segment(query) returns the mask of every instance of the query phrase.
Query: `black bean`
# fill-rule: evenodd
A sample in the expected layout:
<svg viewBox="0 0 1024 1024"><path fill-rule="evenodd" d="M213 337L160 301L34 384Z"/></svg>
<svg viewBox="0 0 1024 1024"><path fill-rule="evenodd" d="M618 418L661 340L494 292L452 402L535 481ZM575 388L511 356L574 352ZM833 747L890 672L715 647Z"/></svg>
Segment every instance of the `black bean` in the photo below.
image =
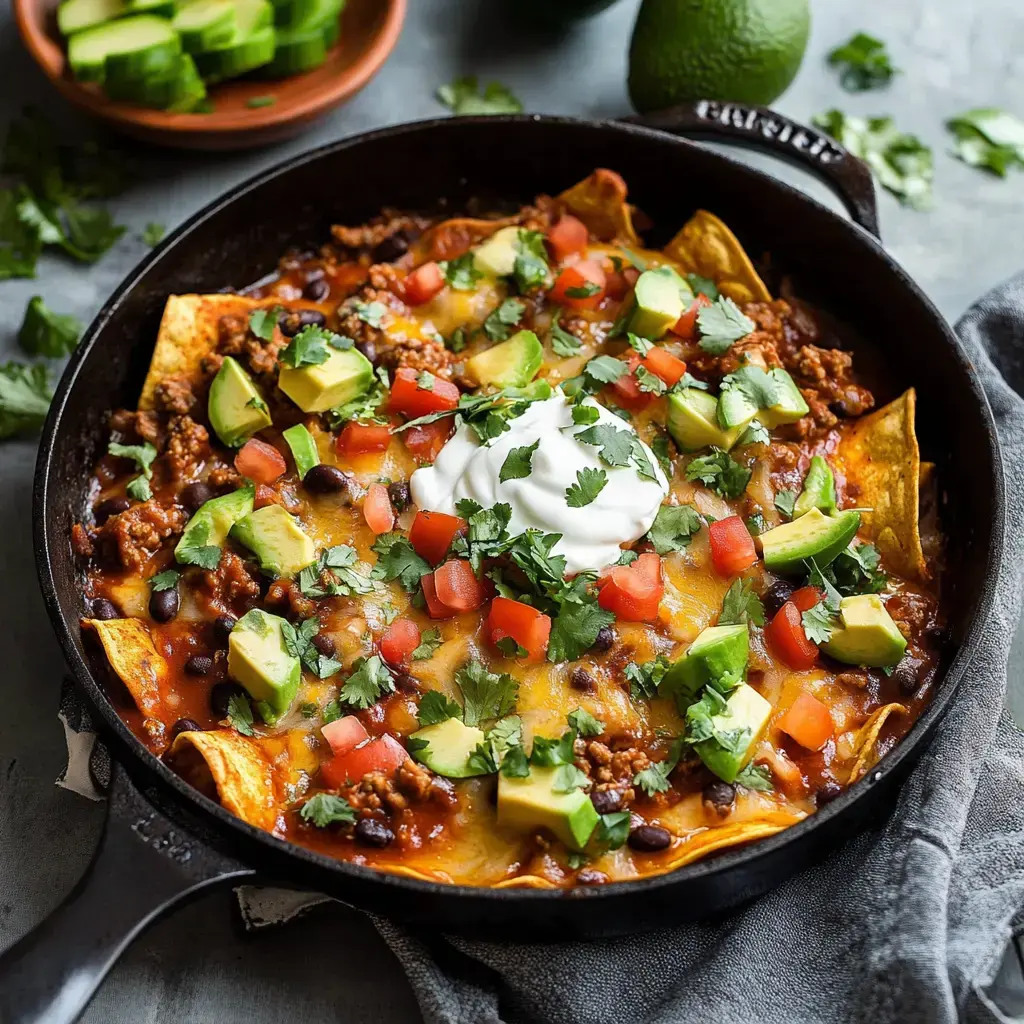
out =
<svg viewBox="0 0 1024 1024"><path fill-rule="evenodd" d="M176 587L167 590L155 591L150 595L149 610L151 616L156 622L163 623L169 622L177 615L180 605L180 598Z"/></svg>
<svg viewBox="0 0 1024 1024"><path fill-rule="evenodd" d="M403 232L397 232L382 240L373 250L371 256L374 263L386 263L395 261L407 252L409 244L407 239Z"/></svg>
<svg viewBox="0 0 1024 1024"><path fill-rule="evenodd" d="M796 588L786 581L778 580L766 591L762 598L766 613L769 617L773 617L792 596Z"/></svg>
<svg viewBox="0 0 1024 1024"><path fill-rule="evenodd" d="M371 363L376 364L377 356L378 355L376 345L370 340L357 342L355 347Z"/></svg>
<svg viewBox="0 0 1024 1024"><path fill-rule="evenodd" d="M92 601L91 606L91 610L92 618L100 620L107 620L119 618L120 614L119 610L113 602L105 598L99 598Z"/></svg>
<svg viewBox="0 0 1024 1024"><path fill-rule="evenodd" d="M628 845L634 850L641 852L656 852L666 849L671 843L671 833L663 827L649 824L643 824L633 829L630 833L628 839Z"/></svg>
<svg viewBox="0 0 1024 1024"><path fill-rule="evenodd" d="M394 833L385 825L381 822L371 818L362 818L357 824L354 831L355 840L360 844L379 848L389 845L394 839Z"/></svg>
<svg viewBox="0 0 1024 1024"><path fill-rule="evenodd" d="M407 673L399 673L395 678L395 684L398 690L405 693L417 693L421 691L422 687L418 680L413 676Z"/></svg>
<svg viewBox="0 0 1024 1024"><path fill-rule="evenodd" d="M572 688L584 692L594 692L596 689L596 683L589 673L583 667L577 667L571 672L569 683Z"/></svg>
<svg viewBox="0 0 1024 1024"><path fill-rule="evenodd" d="M312 493L320 495L337 494L343 494L347 498L351 498L353 490L353 477L336 467L321 463L313 467L308 471L303 479L303 486Z"/></svg>
<svg viewBox="0 0 1024 1024"><path fill-rule="evenodd" d="M187 718L182 718L175 721L171 729L171 740L183 732L192 732L203 731L202 726L194 720Z"/></svg>
<svg viewBox="0 0 1024 1024"><path fill-rule="evenodd" d="M403 481L388 484L388 492L389 498L395 510L400 512L405 510L411 502L411 497L409 485Z"/></svg>
<svg viewBox="0 0 1024 1024"><path fill-rule="evenodd" d="M227 644L228 640L237 620L233 615L224 614L215 619L213 625L214 637L222 644Z"/></svg>
<svg viewBox="0 0 1024 1024"><path fill-rule="evenodd" d="M202 481L197 481L186 486L178 495L178 502L194 513L207 501L214 497L214 492L210 485Z"/></svg>
<svg viewBox="0 0 1024 1024"><path fill-rule="evenodd" d="M718 780L707 783L702 792L702 799L721 813L729 810L733 805L736 794L734 785Z"/></svg>
<svg viewBox="0 0 1024 1024"><path fill-rule="evenodd" d="M231 682L219 682L212 687L210 693L210 705L213 713L222 718L227 714L230 699L236 695L245 695L246 691L239 684Z"/></svg>
<svg viewBox="0 0 1024 1024"><path fill-rule="evenodd" d="M824 806L832 801L841 794L842 788L839 784L830 781L823 784L816 793L815 798L816 806L820 807Z"/></svg>
<svg viewBox="0 0 1024 1024"><path fill-rule="evenodd" d="M318 652L325 657L329 658L333 658L336 652L336 645L333 639L329 635L317 633L313 638L311 642Z"/></svg>
<svg viewBox="0 0 1024 1024"><path fill-rule="evenodd" d="M318 310L302 310L300 311L291 311L284 314L278 319L278 326L284 336L293 337L305 327L313 325L323 327L326 323L326 316Z"/></svg>
<svg viewBox="0 0 1024 1024"><path fill-rule="evenodd" d="M208 655L200 654L196 654L189 657L184 666L185 672L191 675L204 676L210 673L213 669L214 663L213 658Z"/></svg>
<svg viewBox="0 0 1024 1024"><path fill-rule="evenodd" d="M600 652L605 652L611 649L615 642L616 638L616 634L612 627L608 626L602 626L599 631L592 647L593 650Z"/></svg>
<svg viewBox="0 0 1024 1024"><path fill-rule="evenodd" d="M611 789L607 790L599 790L591 793L591 801L598 814L606 814L615 812L621 809L622 791L617 789Z"/></svg>
<svg viewBox="0 0 1024 1024"><path fill-rule="evenodd" d="M112 516L128 510L131 506L130 500L125 497L117 497L105 500L95 507L94 512L94 520L99 526Z"/></svg>
<svg viewBox="0 0 1024 1024"><path fill-rule="evenodd" d="M893 671L891 678L897 683L904 694L910 695L916 692L921 682L921 671L924 665L923 661L907 654L897 665Z"/></svg>
<svg viewBox="0 0 1024 1024"><path fill-rule="evenodd" d="M303 297L311 301L320 302L325 300L330 293L330 286L326 280L318 279L308 283L303 290Z"/></svg>

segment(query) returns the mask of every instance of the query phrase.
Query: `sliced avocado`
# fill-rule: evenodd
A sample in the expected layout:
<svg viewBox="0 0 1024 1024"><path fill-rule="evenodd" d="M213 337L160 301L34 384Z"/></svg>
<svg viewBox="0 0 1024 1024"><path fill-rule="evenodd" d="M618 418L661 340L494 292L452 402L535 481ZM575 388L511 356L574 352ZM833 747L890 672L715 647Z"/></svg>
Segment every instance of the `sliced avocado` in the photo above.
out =
<svg viewBox="0 0 1024 1024"><path fill-rule="evenodd" d="M221 441L228 446L239 446L257 432L273 423L267 405L250 376L234 358L226 356L210 387L208 401L208 415L210 422Z"/></svg>
<svg viewBox="0 0 1024 1024"><path fill-rule="evenodd" d="M516 225L497 230L490 238L474 251L473 257L474 267L479 271L494 277L508 276L513 273L517 251L518 234L521 229Z"/></svg>
<svg viewBox="0 0 1024 1024"><path fill-rule="evenodd" d="M779 398L770 408L758 410L757 417L769 430L783 424L795 422L809 413L809 407L792 378L787 371L781 368L776 368L769 371L769 376L777 383Z"/></svg>
<svg viewBox="0 0 1024 1024"><path fill-rule="evenodd" d="M681 711L696 699L704 685L710 684L723 693L729 691L742 681L746 669L749 653L749 634L747 624L740 624L706 627L693 642L682 659L670 667L661 684L660 691L674 695Z"/></svg>
<svg viewBox="0 0 1024 1024"><path fill-rule="evenodd" d="M411 734L410 738L427 742L427 746L414 752L413 756L437 774L451 778L463 778L487 773L469 766L469 757L485 739L485 733L478 728L467 726L459 719L451 718L439 723L425 727Z"/></svg>
<svg viewBox="0 0 1024 1024"><path fill-rule="evenodd" d="M640 273L634 291L634 307L628 321L627 330L642 337L655 340L665 334L676 322L693 301L693 295L688 285L671 266L663 266Z"/></svg>
<svg viewBox="0 0 1024 1024"><path fill-rule="evenodd" d="M538 372L543 361L543 347L534 332L522 329L506 340L470 358L466 364L467 371L482 385L492 385L500 387L522 387L529 383Z"/></svg>
<svg viewBox="0 0 1024 1024"><path fill-rule="evenodd" d="M813 559L819 568L825 568L846 547L855 535L860 525L860 513L855 510L847 510L828 517L815 507L797 519L761 534L755 541L760 544L766 569L783 574L801 571L806 561Z"/></svg>
<svg viewBox="0 0 1024 1024"><path fill-rule="evenodd" d="M308 429L304 424L296 424L281 433L289 447L300 479L304 479L309 470L320 464L319 454L315 440Z"/></svg>
<svg viewBox="0 0 1024 1024"><path fill-rule="evenodd" d="M718 401L717 416L719 425L725 430L740 427L744 427L754 418L758 411L758 406L742 391L738 387L721 392Z"/></svg>
<svg viewBox="0 0 1024 1024"><path fill-rule="evenodd" d="M571 849L582 850L597 824L599 817L588 794L579 788L567 793L555 793L554 788L558 768L531 766L529 775L523 778L510 778L498 773L497 813L499 824L523 830L546 828Z"/></svg>
<svg viewBox="0 0 1024 1024"><path fill-rule="evenodd" d="M839 612L841 627L834 630L830 639L821 645L821 649L837 660L849 664L872 667L887 667L895 665L901 660L906 650L907 642L876 593L846 597L841 600Z"/></svg>
<svg viewBox="0 0 1024 1024"><path fill-rule="evenodd" d="M689 452L712 446L727 450L733 447L752 417L730 429L723 429L719 424L719 399L698 388L685 388L679 392L668 394L667 428L680 449Z"/></svg>
<svg viewBox="0 0 1024 1024"><path fill-rule="evenodd" d="M233 525L253 511L255 488L250 484L233 492L207 501L191 517L175 549L176 558L183 549L210 546L222 547Z"/></svg>
<svg viewBox="0 0 1024 1024"><path fill-rule="evenodd" d="M768 722L773 706L748 684L743 683L732 692L723 711L711 719L713 732L724 738L728 737L728 746L723 745L715 736L694 744L694 750L709 770L726 782L732 783L750 758Z"/></svg>
<svg viewBox="0 0 1024 1024"><path fill-rule="evenodd" d="M322 412L354 399L368 390L374 378L372 365L366 357L355 348L340 350L332 348L326 361L318 365L305 365L295 369L282 364L280 368L278 386L304 413Z"/></svg>
<svg viewBox="0 0 1024 1024"><path fill-rule="evenodd" d="M252 512L236 522L231 529L231 537L249 549L257 556L262 570L283 577L292 577L300 570L316 560L316 553L312 539L305 533L299 524L299 520L277 504L270 504Z"/></svg>
<svg viewBox="0 0 1024 1024"><path fill-rule="evenodd" d="M836 493L833 473L827 461L822 456L813 456L803 483L802 491L794 505L794 518L803 516L813 508L817 508L825 512L833 512L836 507Z"/></svg>
<svg viewBox="0 0 1024 1024"><path fill-rule="evenodd" d="M301 677L301 665L299 659L289 654L285 646L283 631L285 620L280 617L254 608L239 619L230 633L228 656L228 675L243 686L257 703L257 709L266 723L273 725L287 712L297 693Z"/></svg>

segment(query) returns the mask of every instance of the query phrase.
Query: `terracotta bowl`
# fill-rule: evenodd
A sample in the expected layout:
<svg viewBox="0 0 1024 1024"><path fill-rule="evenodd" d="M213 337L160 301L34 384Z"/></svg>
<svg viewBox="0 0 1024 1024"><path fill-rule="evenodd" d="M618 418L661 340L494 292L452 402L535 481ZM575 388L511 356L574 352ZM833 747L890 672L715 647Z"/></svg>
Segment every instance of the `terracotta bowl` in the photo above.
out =
<svg viewBox="0 0 1024 1024"><path fill-rule="evenodd" d="M396 44L406 12L406 0L348 0L341 17L341 37L321 67L307 73L280 80L241 79L213 86L209 94L215 109L209 114L170 113L108 100L97 86L76 83L67 69L64 48L54 20L55 0L12 0L18 28L28 50L56 88L75 105L125 133L148 142L180 148L218 150L242 148L278 141L297 134L313 121L351 97L376 74ZM275 96L274 104L251 109L247 104L253 97Z"/></svg>

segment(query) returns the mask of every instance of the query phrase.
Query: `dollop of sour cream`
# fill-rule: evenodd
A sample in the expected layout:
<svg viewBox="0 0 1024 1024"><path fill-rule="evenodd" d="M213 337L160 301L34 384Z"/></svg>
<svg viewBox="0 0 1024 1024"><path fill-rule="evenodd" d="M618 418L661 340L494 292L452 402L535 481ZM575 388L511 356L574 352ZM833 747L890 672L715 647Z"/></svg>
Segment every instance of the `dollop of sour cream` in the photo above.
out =
<svg viewBox="0 0 1024 1024"><path fill-rule="evenodd" d="M523 415L509 421L509 429L485 447L464 424L445 445L432 466L416 469L410 480L412 498L420 509L456 515L456 502L470 498L486 508L502 501L512 507L508 532L514 536L531 528L562 535L553 552L565 556L567 573L573 574L587 569L598 570L618 560L621 544L635 541L649 530L670 488L651 450L640 440L633 427L589 397L584 404L598 410L598 422L630 433L639 442L657 477L657 481L640 476L632 462L626 467L607 467L599 457L600 447L577 440L576 435L589 427L572 423L572 402L558 392L553 398L533 403ZM608 482L592 502L582 507L568 506L565 489L577 482L577 471L587 468L604 470ZM500 481L501 470L512 449L530 446L539 443L532 456L529 476Z"/></svg>

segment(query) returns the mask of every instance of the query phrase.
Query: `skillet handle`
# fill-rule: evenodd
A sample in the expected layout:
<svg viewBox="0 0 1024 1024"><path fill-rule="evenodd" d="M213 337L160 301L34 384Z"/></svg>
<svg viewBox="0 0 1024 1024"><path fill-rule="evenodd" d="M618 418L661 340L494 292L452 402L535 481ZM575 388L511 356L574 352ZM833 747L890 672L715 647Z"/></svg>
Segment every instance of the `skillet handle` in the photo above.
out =
<svg viewBox="0 0 1024 1024"><path fill-rule="evenodd" d="M115 764L109 794L108 816L101 842L87 871L61 905L39 925L0 956L0 1024L73 1024L115 962L135 937L167 911L211 887L254 874L250 869L210 849L166 819L133 785L121 767Z"/></svg>
<svg viewBox="0 0 1024 1024"><path fill-rule="evenodd" d="M763 107L706 100L700 100L649 114L628 116L620 120L689 138L729 143L763 151L809 171L828 186L842 201L854 222L876 238L880 238L875 187L872 174L867 165L823 132L802 125Z"/></svg>

